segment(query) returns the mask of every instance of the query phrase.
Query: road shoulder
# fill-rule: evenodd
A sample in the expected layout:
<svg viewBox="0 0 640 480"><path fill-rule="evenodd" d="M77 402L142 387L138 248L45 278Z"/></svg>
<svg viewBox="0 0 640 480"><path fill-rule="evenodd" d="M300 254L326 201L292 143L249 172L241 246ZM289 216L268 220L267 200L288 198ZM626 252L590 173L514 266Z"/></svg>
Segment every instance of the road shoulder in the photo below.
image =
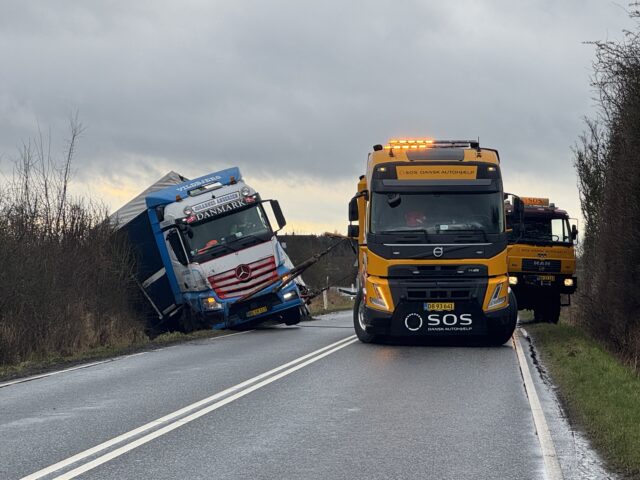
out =
<svg viewBox="0 0 640 480"><path fill-rule="evenodd" d="M524 327L528 334L529 362L537 371L536 380L549 421L565 478L618 478L611 471L620 472L626 478L640 478L640 416L640 378L619 362L577 328L566 325L549 325L537 324Z"/></svg>

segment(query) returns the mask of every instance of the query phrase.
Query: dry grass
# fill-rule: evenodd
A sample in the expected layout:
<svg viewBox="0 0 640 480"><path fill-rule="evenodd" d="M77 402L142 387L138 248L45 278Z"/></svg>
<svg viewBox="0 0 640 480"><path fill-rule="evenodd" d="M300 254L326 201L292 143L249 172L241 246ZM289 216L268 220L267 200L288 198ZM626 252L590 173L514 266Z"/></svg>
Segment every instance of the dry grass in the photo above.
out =
<svg viewBox="0 0 640 480"><path fill-rule="evenodd" d="M0 186L0 366L42 361L54 357L66 357L96 349L135 344L145 340L143 325L137 318L132 306L135 289L132 284L132 256L126 245L115 240L104 208L69 196L68 189L72 160L82 128L76 121L72 121L70 138L64 159L58 163L50 157L51 146L41 137L24 145L17 160L13 177Z"/></svg>
<svg viewBox="0 0 640 480"><path fill-rule="evenodd" d="M344 310L349 310L353 308L353 300L352 298L339 295L336 291L328 291L328 307L325 311L322 295L319 295L313 299L309 305L309 309L312 316Z"/></svg>

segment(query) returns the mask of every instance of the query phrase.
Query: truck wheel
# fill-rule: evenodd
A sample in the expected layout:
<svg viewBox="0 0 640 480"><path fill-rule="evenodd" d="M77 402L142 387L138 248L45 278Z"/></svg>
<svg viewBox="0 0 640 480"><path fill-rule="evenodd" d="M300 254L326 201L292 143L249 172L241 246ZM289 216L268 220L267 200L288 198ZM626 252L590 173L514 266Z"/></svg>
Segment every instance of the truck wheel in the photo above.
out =
<svg viewBox="0 0 640 480"><path fill-rule="evenodd" d="M377 341L377 337L374 335L366 332L364 322L364 303L362 300L362 294L360 291L356 296L354 303L353 315L354 323L354 328L357 336L360 341L364 343L373 343Z"/></svg>
<svg viewBox="0 0 640 480"><path fill-rule="evenodd" d="M509 320L503 325L496 325L491 328L488 339L490 344L496 346L500 346L507 342L512 336L517 325L518 311L517 301L514 293L510 290L509 295Z"/></svg>
<svg viewBox="0 0 640 480"><path fill-rule="evenodd" d="M533 308L534 316L534 322L537 323L544 322L546 318L545 307L543 303L536 303Z"/></svg>
<svg viewBox="0 0 640 480"><path fill-rule="evenodd" d="M548 299L547 312L546 321L553 324L557 324L559 321L561 304L560 300L560 296L561 295L557 294Z"/></svg>
<svg viewBox="0 0 640 480"><path fill-rule="evenodd" d="M184 333L190 333L194 331L199 330L204 328L204 323L197 312L195 312L188 306L184 306L182 314L180 318L180 331Z"/></svg>
<svg viewBox="0 0 640 480"><path fill-rule="evenodd" d="M294 310L292 309L288 312L285 313L284 317L284 321L285 325L290 326L298 324L301 320L303 316L303 314L300 308Z"/></svg>

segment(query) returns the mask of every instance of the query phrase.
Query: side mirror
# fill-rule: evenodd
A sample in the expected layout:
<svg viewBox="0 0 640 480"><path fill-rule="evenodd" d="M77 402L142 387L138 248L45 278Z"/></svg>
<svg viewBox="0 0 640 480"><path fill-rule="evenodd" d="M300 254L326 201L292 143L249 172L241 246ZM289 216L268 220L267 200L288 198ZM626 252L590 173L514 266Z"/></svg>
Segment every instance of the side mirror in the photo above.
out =
<svg viewBox="0 0 640 480"><path fill-rule="evenodd" d="M514 223L521 223L524 215L524 204L520 198L514 195L513 200L513 211Z"/></svg>
<svg viewBox="0 0 640 480"><path fill-rule="evenodd" d="M348 208L348 218L350 222L353 221L357 221L359 218L359 214L357 200L358 198L359 197L355 196L350 200Z"/></svg>
<svg viewBox="0 0 640 480"><path fill-rule="evenodd" d="M286 220L283 214L280 206L278 201L276 200L270 200L271 207L275 216L276 220L278 224L278 230L283 229L286 224Z"/></svg>
<svg viewBox="0 0 640 480"><path fill-rule="evenodd" d="M358 238L360 233L360 230L359 225L354 225L350 224L349 226L348 224L348 229L347 236L350 238Z"/></svg>
<svg viewBox="0 0 640 480"><path fill-rule="evenodd" d="M577 240L578 234L578 230L576 225L574 224L573 223L571 230L571 237L572 241L573 241Z"/></svg>

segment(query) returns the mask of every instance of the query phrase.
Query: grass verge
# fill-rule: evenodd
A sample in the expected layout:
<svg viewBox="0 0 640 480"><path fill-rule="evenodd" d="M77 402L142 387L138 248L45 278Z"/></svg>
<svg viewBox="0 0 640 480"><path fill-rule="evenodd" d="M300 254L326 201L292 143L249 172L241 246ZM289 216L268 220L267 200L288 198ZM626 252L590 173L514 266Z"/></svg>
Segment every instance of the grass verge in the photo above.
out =
<svg viewBox="0 0 640 480"><path fill-rule="evenodd" d="M152 340L147 339L138 343L118 346L102 347L91 349L68 356L52 356L47 358L22 362L15 365L0 365L0 381L5 381L17 378L45 373L49 371L71 367L80 364L139 352L193 340L216 337L236 333L230 330L202 330L187 334L178 332L165 333L156 337Z"/></svg>
<svg viewBox="0 0 640 480"><path fill-rule="evenodd" d="M579 328L569 325L536 324L526 326L551 376L559 389L559 395L572 421L584 430L596 448L612 468L620 472L627 478L640 479L640 377L630 368L622 364Z"/></svg>

